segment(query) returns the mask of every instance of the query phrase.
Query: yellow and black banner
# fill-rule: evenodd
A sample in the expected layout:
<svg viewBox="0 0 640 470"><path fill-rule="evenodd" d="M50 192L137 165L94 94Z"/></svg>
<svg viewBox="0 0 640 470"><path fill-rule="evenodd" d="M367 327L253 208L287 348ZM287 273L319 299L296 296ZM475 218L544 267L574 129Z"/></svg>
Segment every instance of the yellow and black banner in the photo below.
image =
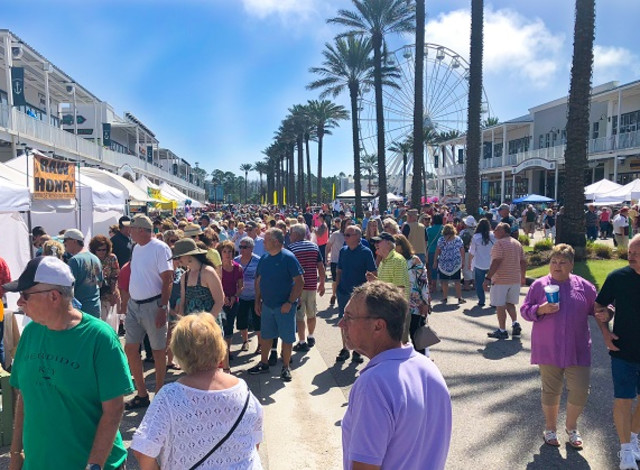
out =
<svg viewBox="0 0 640 470"><path fill-rule="evenodd" d="M74 199L76 195L76 164L53 159L41 156L34 156L34 199Z"/></svg>

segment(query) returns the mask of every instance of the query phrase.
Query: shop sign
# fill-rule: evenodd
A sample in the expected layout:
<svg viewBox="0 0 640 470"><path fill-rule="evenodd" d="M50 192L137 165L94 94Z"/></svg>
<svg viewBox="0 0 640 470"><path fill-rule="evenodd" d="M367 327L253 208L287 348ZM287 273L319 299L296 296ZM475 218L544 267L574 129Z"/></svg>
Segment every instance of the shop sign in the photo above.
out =
<svg viewBox="0 0 640 470"><path fill-rule="evenodd" d="M72 163L53 159L41 156L34 156L34 199L43 199L47 200L58 199L74 199L76 195L76 165Z"/></svg>
<svg viewBox="0 0 640 470"><path fill-rule="evenodd" d="M520 164L514 167L513 168L513 174L517 174L524 170L531 168L543 168L547 170L556 170L556 162L540 158L532 158L524 161Z"/></svg>

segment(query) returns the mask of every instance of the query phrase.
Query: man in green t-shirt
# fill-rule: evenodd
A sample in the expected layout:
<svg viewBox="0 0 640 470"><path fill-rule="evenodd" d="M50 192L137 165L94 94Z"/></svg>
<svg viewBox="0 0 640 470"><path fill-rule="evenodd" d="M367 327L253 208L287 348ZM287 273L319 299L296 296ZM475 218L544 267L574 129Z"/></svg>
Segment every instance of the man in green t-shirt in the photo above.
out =
<svg viewBox="0 0 640 470"><path fill-rule="evenodd" d="M120 469L126 461L127 453L118 430L124 407L124 396L134 391L125 355L115 332L104 321L72 308L74 277L69 267L55 257L37 257L30 261L18 280L2 285L6 291L20 293L18 304L32 320L23 331L12 368L11 385L19 391L16 405L10 469L36 470L48 468L65 469L113 470Z"/></svg>

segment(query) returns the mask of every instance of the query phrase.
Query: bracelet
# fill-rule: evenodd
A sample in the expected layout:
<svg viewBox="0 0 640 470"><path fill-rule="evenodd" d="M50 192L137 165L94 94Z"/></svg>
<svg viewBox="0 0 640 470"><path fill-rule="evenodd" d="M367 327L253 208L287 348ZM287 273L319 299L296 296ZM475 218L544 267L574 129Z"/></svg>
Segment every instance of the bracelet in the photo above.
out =
<svg viewBox="0 0 640 470"><path fill-rule="evenodd" d="M10 451L10 455L22 455L22 451Z"/></svg>

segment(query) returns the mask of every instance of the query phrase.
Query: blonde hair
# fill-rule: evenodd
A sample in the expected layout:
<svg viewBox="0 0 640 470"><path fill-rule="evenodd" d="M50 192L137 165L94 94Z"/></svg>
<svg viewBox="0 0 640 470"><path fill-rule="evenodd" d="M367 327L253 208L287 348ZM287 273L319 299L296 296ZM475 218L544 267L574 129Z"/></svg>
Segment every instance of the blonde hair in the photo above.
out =
<svg viewBox="0 0 640 470"><path fill-rule="evenodd" d="M565 259L573 264L574 263L575 253L574 249L569 245L564 243L560 243L562 244L555 245L552 250L551 259L555 257L561 257Z"/></svg>
<svg viewBox="0 0 640 470"><path fill-rule="evenodd" d="M61 243L56 240L51 239L46 241L42 246L42 252L43 256L54 256L61 260L62 260L65 252L65 248Z"/></svg>
<svg viewBox="0 0 640 470"><path fill-rule="evenodd" d="M222 335L222 332L214 316L207 312L188 315L179 320L173 330L170 346L175 358L183 370L188 374L216 369L224 357L227 347Z"/></svg>
<svg viewBox="0 0 640 470"><path fill-rule="evenodd" d="M457 231L454 226L453 224L445 224L442 230L442 234L443 236L454 235L454 236L457 235Z"/></svg>

